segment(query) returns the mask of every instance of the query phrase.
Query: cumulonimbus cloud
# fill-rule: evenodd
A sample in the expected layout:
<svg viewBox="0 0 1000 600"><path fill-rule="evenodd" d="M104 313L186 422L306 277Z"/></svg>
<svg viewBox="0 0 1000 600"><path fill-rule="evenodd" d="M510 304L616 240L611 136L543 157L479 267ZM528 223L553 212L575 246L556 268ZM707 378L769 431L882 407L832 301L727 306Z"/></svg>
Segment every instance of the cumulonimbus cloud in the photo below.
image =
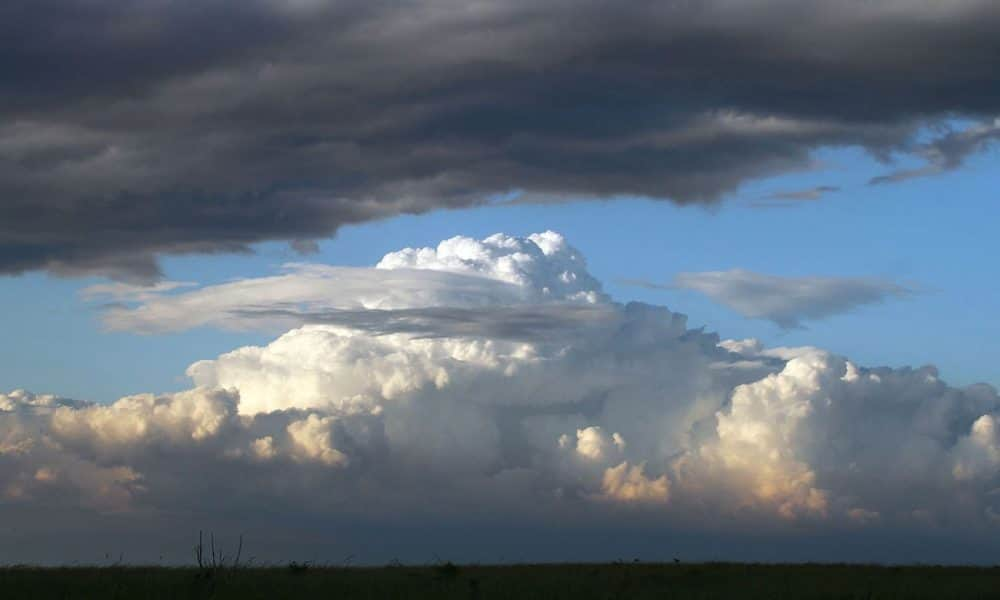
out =
<svg viewBox="0 0 1000 600"><path fill-rule="evenodd" d="M845 535L875 539L911 539L948 532L963 544L988 544L1000 510L994 491L1000 486L1000 397L991 386L951 387L931 368L867 368L817 348L768 348L752 340L721 340L661 306L613 303L587 272L583 258L556 233L527 237L460 238L435 248L408 250L388 256L383 265L408 273L461 275L479 283L493 301L496 282L519 290L511 304L464 308L497 317L498 311L600 306L601 326L580 328L581 319L555 320L544 336L501 336L488 326L428 332L446 321L441 314L420 332L369 328L356 307L357 322L313 323L294 328L264 346L246 346L189 366L193 388L178 393L133 395L104 406L17 391L0 396L0 512L18 516L18 528L32 540L65 539L124 524L162 536L197 523L253 520L261 544L287 552L303 541L281 532L290 519L304 531L332 522L403 523L467 523L488 517L493 533L533 522L521 544L542 540L549 526L564 532L613 528L625 541L656 533L680 545L670 531L695 531L705 540L740 534L780 536L779 547L804 536ZM365 535L345 525L332 537L367 548ZM944 545L920 546L924 558L948 559ZM229 287L217 286L183 294L231 296ZM445 308L457 304L443 285L433 299ZM295 278L288 280L287 300L303 289ZM396 298L392 278L381 281L387 298ZM734 546L727 557L754 557ZM846 559L832 546L825 559ZM371 549L370 560L390 559ZM399 531L388 539L407 544Z"/></svg>
<svg viewBox="0 0 1000 600"><path fill-rule="evenodd" d="M999 49L1000 9L992 0L931 1L777 0L678 2L540 1L471 6L459 0L409 2L228 0L205 3L60 0L7 0L0 10L0 64L5 84L0 95L0 274L42 269L68 274L97 273L147 282L158 277L158 254L239 251L260 240L289 240L301 251L344 225L406 213L476 205L513 191L530 200L641 196L685 203L714 202L749 179L809 166L814 148L859 145L883 157L914 152L934 162L930 172L950 167L980 145L972 139L1000 112L1000 87L991 61ZM916 133L959 116L972 132L941 137L944 160L914 144ZM969 150L943 148L952 141L967 145Z"/></svg>

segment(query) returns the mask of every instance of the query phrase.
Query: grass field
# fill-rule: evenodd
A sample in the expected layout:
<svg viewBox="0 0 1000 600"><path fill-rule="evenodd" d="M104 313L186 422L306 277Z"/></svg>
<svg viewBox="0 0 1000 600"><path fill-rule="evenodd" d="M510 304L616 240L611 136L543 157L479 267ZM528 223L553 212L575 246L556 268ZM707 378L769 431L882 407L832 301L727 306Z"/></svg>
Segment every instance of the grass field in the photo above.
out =
<svg viewBox="0 0 1000 600"><path fill-rule="evenodd" d="M845 565L640 564L481 566L454 566L450 564L418 567L337 568L296 565L231 569L136 567L62 568L7 567L0 569L0 598L20 599L81 598L197 598L242 599L309 598L482 599L500 598L568 600L625 598L688 599L724 598L757 599L811 598L870 599L920 598L1000 598L1000 568L906 566L896 567Z"/></svg>

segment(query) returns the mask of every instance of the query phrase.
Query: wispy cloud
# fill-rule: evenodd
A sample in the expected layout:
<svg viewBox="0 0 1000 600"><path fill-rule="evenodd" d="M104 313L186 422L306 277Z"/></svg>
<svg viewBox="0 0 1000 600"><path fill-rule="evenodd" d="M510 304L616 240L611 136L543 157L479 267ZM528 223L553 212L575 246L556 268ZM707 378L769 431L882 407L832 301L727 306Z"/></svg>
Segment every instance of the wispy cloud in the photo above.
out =
<svg viewBox="0 0 1000 600"><path fill-rule="evenodd" d="M472 275L411 269L388 270L320 265L288 264L281 274L208 286L173 295L150 294L129 296L127 300L138 301L138 305L123 303L108 306L101 315L104 323L110 330L156 333L178 331L205 326L237 330L281 330L302 322L306 315L337 314L342 311L388 310L446 305L456 307L509 305L524 301L522 290L513 284Z"/></svg>
<svg viewBox="0 0 1000 600"><path fill-rule="evenodd" d="M903 182L908 180L940 174L960 167L969 156L981 151L986 147L1000 139L1000 117L990 122L984 122L966 129L949 132L917 148L915 153L927 163L922 167L900 170L873 178L869 181L869 185L876 185Z"/></svg>
<svg viewBox="0 0 1000 600"><path fill-rule="evenodd" d="M197 283L180 281L160 281L150 285L143 285L120 282L111 282L95 284L82 288L79 292L79 296L85 301L104 301L117 303L136 302L144 302L152 300L170 292L186 288L196 287Z"/></svg>
<svg viewBox="0 0 1000 600"><path fill-rule="evenodd" d="M340 267L320 264L292 263L284 266L282 274L244 279L167 294L193 284L165 281L149 288L119 283L102 284L84 289L84 297L90 299L110 298L119 301L103 310L102 320L109 329L151 333L176 331L205 326L242 330L251 329L277 330L312 322L336 322L374 330L404 330L432 335L431 322L452 333L477 326L497 333L502 327L522 329L549 319L561 310L565 319L586 309L551 309L546 304L594 305L605 297L598 282L586 271L586 261L558 233L545 232L521 238L496 234L481 240L460 236L443 241L435 248L405 249L385 255L376 267ZM509 306L540 305L511 313Z"/></svg>
<svg viewBox="0 0 1000 600"><path fill-rule="evenodd" d="M803 202L819 200L826 195L838 192L842 189L838 186L823 185L810 188L796 190L780 191L772 193L750 203L750 205L756 208L785 208L794 206L798 203Z"/></svg>
<svg viewBox="0 0 1000 600"><path fill-rule="evenodd" d="M852 277L784 277L734 269L735 270L677 274L672 287L697 291L749 318L770 320L783 328L800 328L803 321L820 319L848 312L862 306L881 302L890 298L903 298L915 292L912 288L885 279Z"/></svg>

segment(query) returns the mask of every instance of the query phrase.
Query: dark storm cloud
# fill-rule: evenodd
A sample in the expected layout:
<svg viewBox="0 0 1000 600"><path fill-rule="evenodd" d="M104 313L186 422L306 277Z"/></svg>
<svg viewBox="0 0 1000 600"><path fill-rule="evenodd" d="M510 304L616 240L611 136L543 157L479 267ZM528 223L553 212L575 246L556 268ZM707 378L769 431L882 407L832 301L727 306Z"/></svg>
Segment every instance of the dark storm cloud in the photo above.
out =
<svg viewBox="0 0 1000 600"><path fill-rule="evenodd" d="M521 191L527 200L639 195L685 203L712 202L748 179L809 165L811 150L826 145L861 145L882 157L919 150L912 139L921 128L957 116L988 124L1000 110L1000 6L991 1L794 2L782 0L680 2L514 2L474 5L463 2L161 1L10 0L0 10L0 273L45 269L70 274L98 272L126 279L151 280L158 276L156 257L160 253L232 252L268 238L307 242L329 235L345 224L434 209L476 205L504 192Z"/></svg>

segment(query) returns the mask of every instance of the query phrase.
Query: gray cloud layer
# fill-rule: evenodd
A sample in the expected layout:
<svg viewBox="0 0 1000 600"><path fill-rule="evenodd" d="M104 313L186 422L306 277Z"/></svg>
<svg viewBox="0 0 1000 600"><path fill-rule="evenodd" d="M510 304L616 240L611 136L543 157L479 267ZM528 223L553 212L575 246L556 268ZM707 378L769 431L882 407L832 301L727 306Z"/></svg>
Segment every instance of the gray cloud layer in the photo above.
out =
<svg viewBox="0 0 1000 600"><path fill-rule="evenodd" d="M43 268L70 274L97 272L136 281L157 278L156 254L238 251L264 239L288 239L302 249L345 224L438 208L474 205L514 189L537 199L635 194L687 203L712 201L749 178L805 166L817 146L857 143L882 156L913 150L912 135L921 127L958 114L985 122L1000 112L1000 84L994 66L1000 53L1000 6L989 0L796 1L780 0L681 2L510 2L480 5L447 0L406 3L251 0L202 2L85 2L81 0L11 0L0 12L0 274Z"/></svg>

